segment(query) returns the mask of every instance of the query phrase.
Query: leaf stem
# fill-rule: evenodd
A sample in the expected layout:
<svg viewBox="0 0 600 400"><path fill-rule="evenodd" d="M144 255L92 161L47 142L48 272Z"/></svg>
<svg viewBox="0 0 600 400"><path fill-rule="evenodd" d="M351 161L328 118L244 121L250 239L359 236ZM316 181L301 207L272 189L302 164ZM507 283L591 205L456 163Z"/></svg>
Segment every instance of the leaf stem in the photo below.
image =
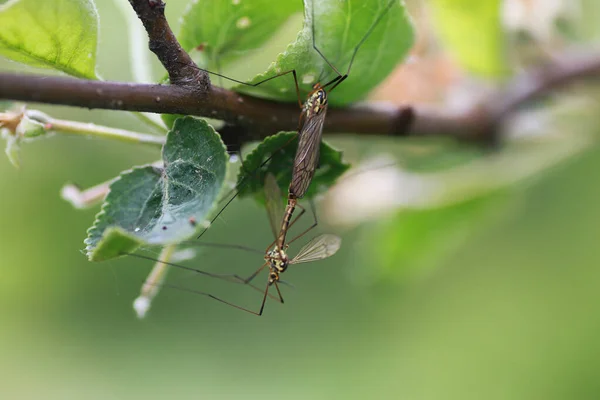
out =
<svg viewBox="0 0 600 400"><path fill-rule="evenodd" d="M168 130L166 126L159 115L152 113L136 112L132 112L133 115L141 121L153 129L158 133L165 134Z"/></svg>
<svg viewBox="0 0 600 400"><path fill-rule="evenodd" d="M93 206L101 202L105 198L109 191L109 186L112 181L104 182L90 188L83 190L76 185L71 183L64 185L61 191L61 197L75 208L80 209L85 209Z"/></svg>
<svg viewBox="0 0 600 400"><path fill-rule="evenodd" d="M174 254L177 247L174 243L173 245L168 245L163 248L159 257L152 270L141 287L140 296L134 300L133 307L139 319L143 319L150 308L153 299L158 293L169 269L169 265L167 264Z"/></svg>
<svg viewBox="0 0 600 400"><path fill-rule="evenodd" d="M139 144L147 144L155 146L162 146L165 142L165 137L136 132L132 131L88 123L84 123L73 121L57 119L51 117L37 110L31 110L26 113L31 118L45 124L46 130L70 134L84 135L117 140L124 142Z"/></svg>

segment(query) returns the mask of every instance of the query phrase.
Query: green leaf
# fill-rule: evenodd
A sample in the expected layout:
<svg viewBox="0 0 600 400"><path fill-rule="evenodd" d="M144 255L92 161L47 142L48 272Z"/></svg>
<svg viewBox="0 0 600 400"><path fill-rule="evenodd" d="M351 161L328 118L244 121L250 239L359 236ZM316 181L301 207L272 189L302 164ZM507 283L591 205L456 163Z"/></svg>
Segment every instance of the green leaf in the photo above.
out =
<svg viewBox="0 0 600 400"><path fill-rule="evenodd" d="M448 257L485 226L497 220L509 210L514 200L508 190L500 190L490 194L437 208L420 210L404 210L392 217L382 221L366 233L363 254L369 258L369 274L374 275L392 276L400 280L422 275L443 263L444 259ZM372 270L373 266L377 266L379 270Z"/></svg>
<svg viewBox="0 0 600 400"><path fill-rule="evenodd" d="M88 237L85 241L87 254L91 261L105 260L132 251L142 244L161 245L177 243L192 237L201 229L202 224L213 207L224 183L228 159L224 144L213 128L204 121L187 116L176 121L174 126L167 136L167 141L163 149L164 168L148 166L133 169L123 173L110 186L110 191L94 224L88 231Z"/></svg>
<svg viewBox="0 0 600 400"><path fill-rule="evenodd" d="M200 0L191 2L183 16L179 39L182 46L186 51L202 47L202 52L207 59L204 64L206 68L213 70L247 51L257 49L269 39L273 34L292 14L301 10L301 1L245 0Z"/></svg>
<svg viewBox="0 0 600 400"><path fill-rule="evenodd" d="M160 116L162 120L169 129L173 129L172 128L177 120L178 119L184 117L184 115L176 114L161 114Z"/></svg>
<svg viewBox="0 0 600 400"><path fill-rule="evenodd" d="M101 239L97 243L95 248L90 252L89 248L87 254L90 261L103 261L122 256L125 254L132 253L145 244L145 241L133 235L129 232L117 226L109 226L103 233Z"/></svg>
<svg viewBox="0 0 600 400"><path fill-rule="evenodd" d="M505 49L505 39L501 18L502 0L432 0L430 4L435 27L441 40L452 55L463 67L473 73L488 77L495 77L505 75L508 71Z"/></svg>
<svg viewBox="0 0 600 400"><path fill-rule="evenodd" d="M250 83L255 84L285 71L296 69L302 98L305 98L317 82L325 84L338 75L312 47L312 5L315 1L314 22L315 45L342 74L346 73L355 48L365 36L367 32L379 17L383 15L370 35L357 52L348 79L341 84L329 98L330 104L339 106L354 102L365 97L370 91L392 72L395 67L406 55L413 44L414 36L412 24L405 10L404 4L400 0L329 0L325 1L305 0L305 16L303 29L299 33L295 42L291 44L264 73L252 79ZM297 100L292 76L274 79L256 87L238 86L234 90L277 100L293 102ZM392 1L391 9L384 16L383 12Z"/></svg>
<svg viewBox="0 0 600 400"><path fill-rule="evenodd" d="M275 135L268 137L251 152L245 159L238 177L239 196L243 197L253 195L260 203L264 203L264 182L266 174L270 172L274 175L284 195L286 196L291 179L293 162L298 144L296 132L281 132ZM310 198L332 185L351 165L342 161L342 152L335 149L322 140L320 147L320 165L305 196ZM272 155L271 159L265 163Z"/></svg>
<svg viewBox="0 0 600 400"><path fill-rule="evenodd" d="M160 116L163 122L169 130L172 128L176 120L185 116L181 114L161 114ZM202 119L206 121L209 125L213 126L217 131L223 125L223 121L209 118L199 117L193 116L197 119Z"/></svg>
<svg viewBox="0 0 600 400"><path fill-rule="evenodd" d="M14 0L0 6L0 54L10 59L36 67L53 68L78 77L96 79L95 69L98 27L98 16L93 0Z"/></svg>

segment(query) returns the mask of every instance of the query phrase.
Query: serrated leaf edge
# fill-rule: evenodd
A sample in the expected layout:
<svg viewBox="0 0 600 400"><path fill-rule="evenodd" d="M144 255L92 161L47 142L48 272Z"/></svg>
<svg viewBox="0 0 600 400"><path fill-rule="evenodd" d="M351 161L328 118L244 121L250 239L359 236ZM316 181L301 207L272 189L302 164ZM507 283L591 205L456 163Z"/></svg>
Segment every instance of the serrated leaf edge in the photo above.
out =
<svg viewBox="0 0 600 400"><path fill-rule="evenodd" d="M102 218L106 213L107 208L113 204L108 200L107 200L114 184L122 180L123 176L133 173L137 170L141 170L150 167L157 168L156 164L146 164L141 166L136 166L123 171L115 178L111 182L105 199L102 204L100 211L95 216L92 226L86 230L87 237L83 241L86 246L84 250L89 260L92 261L93 251L97 248L104 238L106 231L112 227L118 227L114 225L110 225L102 232L99 240L94 247L92 247L90 234L95 229L96 229ZM125 230L119 227L123 231L126 232ZM140 239L134 236L138 240Z"/></svg>

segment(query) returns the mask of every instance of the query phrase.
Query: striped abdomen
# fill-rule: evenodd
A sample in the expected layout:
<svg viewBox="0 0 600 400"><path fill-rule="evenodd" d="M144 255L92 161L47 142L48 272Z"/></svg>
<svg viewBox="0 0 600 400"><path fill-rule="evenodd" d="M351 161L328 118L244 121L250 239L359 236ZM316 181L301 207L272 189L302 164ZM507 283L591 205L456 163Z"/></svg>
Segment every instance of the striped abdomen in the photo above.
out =
<svg viewBox="0 0 600 400"><path fill-rule="evenodd" d="M277 246L280 251L284 250L285 240L287 232L289 226L297 203L297 199L290 195L288 198L288 202L285 211L282 224L277 240Z"/></svg>

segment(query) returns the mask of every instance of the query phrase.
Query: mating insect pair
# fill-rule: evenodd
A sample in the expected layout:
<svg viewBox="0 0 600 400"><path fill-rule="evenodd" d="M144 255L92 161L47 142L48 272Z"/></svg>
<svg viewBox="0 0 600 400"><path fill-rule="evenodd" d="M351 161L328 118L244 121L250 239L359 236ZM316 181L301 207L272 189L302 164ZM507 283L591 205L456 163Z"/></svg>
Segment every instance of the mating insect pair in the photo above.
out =
<svg viewBox="0 0 600 400"><path fill-rule="evenodd" d="M280 276L290 265L323 259L332 255L339 249L341 241L337 236L326 234L318 236L307 243L294 258L289 259L287 253L288 246L312 229L317 225L316 214L314 224L287 243L286 237L289 230L306 211L297 201L304 197L310 185L319 163L319 150L328 103L328 94L348 78L355 58L359 50L385 15L398 0L389 0L381 12L366 31L364 35L352 50L347 70L343 75L327 58L315 44L315 4L312 5L310 18L311 24L312 48L335 73L335 77L324 84L317 82L302 105L296 70L290 70L275 75L256 83L250 84L231 79L232 81L255 87L281 76L291 74L294 80L298 102L301 107L300 122L298 130L298 146L293 163L291 181L288 192L286 209L282 209L281 195L279 187L273 175L267 174L264 180L265 199L272 231L275 239L267 248L264 255L265 262L251 275L246 280L235 274L215 274L167 262L163 263L199 273L203 275L248 285L257 290L261 290L250 282L267 267L269 272L260 307L257 312L229 302L209 293L188 289L180 289L207 296L221 302L256 315L261 315L271 287L275 287L279 301L284 302L279 288ZM236 193L217 214L213 220L217 218L237 194ZM301 213L292 220L293 214L296 207L302 208ZM277 156L276 151L264 163ZM215 75L230 79L219 74ZM161 286L173 287L166 284Z"/></svg>
<svg viewBox="0 0 600 400"><path fill-rule="evenodd" d="M200 274L209 277L247 285L252 288L260 291L261 289L251 283L266 267L269 271L267 283L263 291L263 296L260 308L256 311L234 304L210 293L162 283L161 286L174 288L202 295L247 312L261 316L269 293L269 289L274 286L277 292L277 299L283 304L283 298L279 288L280 276L291 265L315 261L329 257L337 252L341 244L341 239L335 235L323 234L314 238L302 247L295 257L290 259L287 254L287 249L289 245L304 236L307 232L316 227L316 223L288 242L285 240L288 230L301 218L305 211L303 207L301 213L291 222L285 218L280 228L278 224L279 218L283 213L281 192L273 174L267 174L265 181L265 191L266 207L268 212L271 229L275 238L265 251L264 256L264 263L249 277L243 278L236 274L216 274L169 262L162 262L165 264ZM242 246L219 244L215 247L229 248L245 250L253 250ZM136 257L148 259L152 258L136 254ZM194 243L184 242L184 244L203 244L201 243ZM204 245L215 246L211 242Z"/></svg>

